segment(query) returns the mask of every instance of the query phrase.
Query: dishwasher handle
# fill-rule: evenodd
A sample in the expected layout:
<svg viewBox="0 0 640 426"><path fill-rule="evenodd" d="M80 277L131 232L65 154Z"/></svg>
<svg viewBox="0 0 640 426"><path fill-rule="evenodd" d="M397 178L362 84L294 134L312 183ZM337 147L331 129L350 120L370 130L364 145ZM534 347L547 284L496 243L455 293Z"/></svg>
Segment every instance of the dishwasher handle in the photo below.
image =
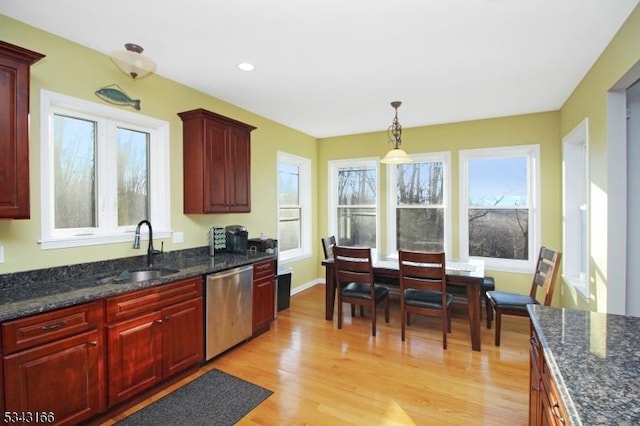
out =
<svg viewBox="0 0 640 426"><path fill-rule="evenodd" d="M247 265L247 266L235 268L211 274L207 276L207 279L211 278L213 279L226 278L226 277L235 275L251 270L253 270L253 265Z"/></svg>

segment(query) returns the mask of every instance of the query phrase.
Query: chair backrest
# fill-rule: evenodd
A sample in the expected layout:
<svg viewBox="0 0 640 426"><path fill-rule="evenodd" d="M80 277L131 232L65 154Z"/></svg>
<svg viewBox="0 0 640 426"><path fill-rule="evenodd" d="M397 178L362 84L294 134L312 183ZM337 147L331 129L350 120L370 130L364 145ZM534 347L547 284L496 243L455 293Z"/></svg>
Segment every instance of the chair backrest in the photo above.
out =
<svg viewBox="0 0 640 426"><path fill-rule="evenodd" d="M543 246L540 250L535 272L530 293L531 297L536 298L539 288L543 288L545 306L550 306L553 296L556 278L559 270L559 267L562 254L549 249Z"/></svg>
<svg viewBox="0 0 640 426"><path fill-rule="evenodd" d="M443 298L445 297L446 289L446 269L445 252L439 252L435 253L429 252L419 252L399 250L399 270L401 295L403 295L405 289L410 288L422 290L438 291L443 293Z"/></svg>
<svg viewBox="0 0 640 426"><path fill-rule="evenodd" d="M324 255L324 259L326 260L332 258L333 258L333 246L336 245L336 240L335 236L331 236L322 238L322 243Z"/></svg>
<svg viewBox="0 0 640 426"><path fill-rule="evenodd" d="M341 289L343 285L351 283L371 284L372 297L374 293L373 278L373 272L370 248L352 247L343 247L335 245L333 249L335 273L336 281Z"/></svg>

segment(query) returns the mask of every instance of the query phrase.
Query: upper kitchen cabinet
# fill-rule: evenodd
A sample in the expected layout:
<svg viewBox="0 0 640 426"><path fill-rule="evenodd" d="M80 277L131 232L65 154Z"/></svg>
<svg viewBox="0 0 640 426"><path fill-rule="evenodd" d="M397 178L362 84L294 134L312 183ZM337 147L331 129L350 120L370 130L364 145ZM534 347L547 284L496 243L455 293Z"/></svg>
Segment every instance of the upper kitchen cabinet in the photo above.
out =
<svg viewBox="0 0 640 426"><path fill-rule="evenodd" d="M0 41L0 219L30 219L29 172L29 97L30 65L44 57L44 55L4 42Z"/></svg>
<svg viewBox="0 0 640 426"><path fill-rule="evenodd" d="M184 214L251 212L250 175L250 134L255 127L203 109L196 109L178 114L183 121L184 189Z"/></svg>

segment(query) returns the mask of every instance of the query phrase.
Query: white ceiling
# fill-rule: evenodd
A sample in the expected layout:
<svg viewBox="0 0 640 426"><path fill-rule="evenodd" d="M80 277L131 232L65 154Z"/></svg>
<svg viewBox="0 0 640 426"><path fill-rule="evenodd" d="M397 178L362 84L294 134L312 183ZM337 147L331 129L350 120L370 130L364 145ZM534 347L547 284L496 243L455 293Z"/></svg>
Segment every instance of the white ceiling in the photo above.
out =
<svg viewBox="0 0 640 426"><path fill-rule="evenodd" d="M640 0L178 0L112 0L99 2L83 0L0 0L0 13L107 54L130 42L140 44L159 65L156 73L318 138L382 130L389 126L394 116L390 101L403 101L398 114L403 128L560 109L560 108ZM237 70L238 62L252 62L257 69L248 73Z"/></svg>

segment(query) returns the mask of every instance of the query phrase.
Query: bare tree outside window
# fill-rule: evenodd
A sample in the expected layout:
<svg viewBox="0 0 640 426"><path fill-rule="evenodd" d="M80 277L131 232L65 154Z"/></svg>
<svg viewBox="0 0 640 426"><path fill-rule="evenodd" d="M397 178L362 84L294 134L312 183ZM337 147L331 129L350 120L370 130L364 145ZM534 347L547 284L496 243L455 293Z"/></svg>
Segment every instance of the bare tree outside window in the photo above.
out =
<svg viewBox="0 0 640 426"><path fill-rule="evenodd" d="M97 122L55 114L53 119L54 133L54 158L55 202L54 227L60 229L96 227L95 151Z"/></svg>
<svg viewBox="0 0 640 426"><path fill-rule="evenodd" d="M341 167L338 171L338 191L337 222L338 226L337 241L338 245L370 247L376 248L376 208L377 186L377 175L375 167L363 166L361 167Z"/></svg>
<svg viewBox="0 0 640 426"><path fill-rule="evenodd" d="M301 235L302 231L300 197L299 189L300 183L300 168L296 165L282 162L278 164L279 194L278 193L279 212L279 242L279 250L284 251L301 248Z"/></svg>
<svg viewBox="0 0 640 426"><path fill-rule="evenodd" d="M443 176L444 164L438 160L432 162L419 162L397 166L396 229L396 243L398 249L426 251L444 251L444 180Z"/></svg>
<svg viewBox="0 0 640 426"><path fill-rule="evenodd" d="M469 255L473 256L504 259L525 260L529 259L529 223L530 205L527 181L529 164L527 157L475 158L469 161L469 206L468 211L469 229Z"/></svg>
<svg viewBox="0 0 640 426"><path fill-rule="evenodd" d="M149 133L141 132L122 128L118 128L117 135L117 149L118 163L117 167L118 183L118 226L135 225L142 218L149 218L148 196L149 192L148 163Z"/></svg>

